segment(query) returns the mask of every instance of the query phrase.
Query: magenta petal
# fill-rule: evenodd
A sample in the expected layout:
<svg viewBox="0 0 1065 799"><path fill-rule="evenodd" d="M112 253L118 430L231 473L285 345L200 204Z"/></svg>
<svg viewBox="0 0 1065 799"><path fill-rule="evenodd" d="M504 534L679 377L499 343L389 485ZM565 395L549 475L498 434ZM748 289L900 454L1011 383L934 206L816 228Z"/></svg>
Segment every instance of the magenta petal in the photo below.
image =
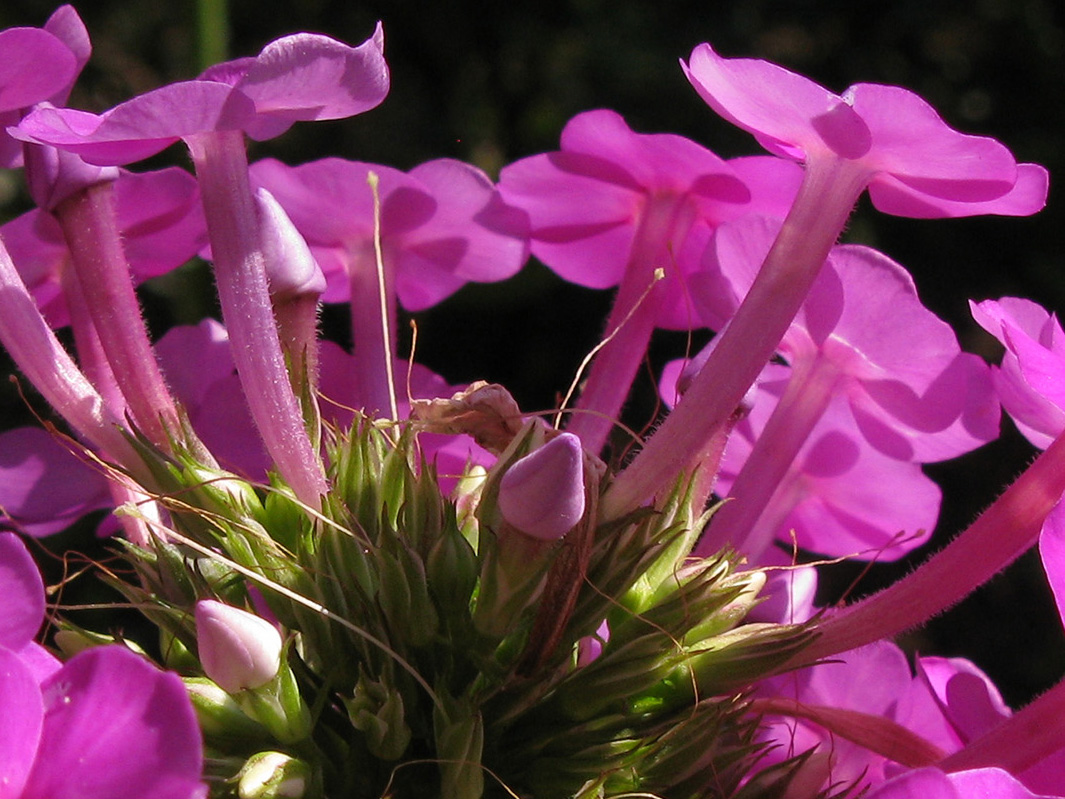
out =
<svg viewBox="0 0 1065 799"><path fill-rule="evenodd" d="M762 145L775 154L802 161L816 152L828 149L847 158L858 158L868 149L869 131L862 119L836 95L808 79L765 61L754 59L729 59L721 57L707 43L695 47L688 63L681 66L700 95L717 113L734 124L756 135Z"/></svg>
<svg viewBox="0 0 1065 799"><path fill-rule="evenodd" d="M910 188L890 175L879 175L869 187L870 198L877 209L885 213L914 218L953 218L987 214L1007 216L1026 216L1036 213L1045 206L1048 192L1048 171L1042 167L1032 164L1019 164L1017 168L1017 180L1012 189L1005 194L994 199L980 202L961 202L937 198Z"/></svg>
<svg viewBox="0 0 1065 799"><path fill-rule="evenodd" d="M0 705L3 709L3 722L0 726L0 799L21 799L24 785L34 762L40 738L44 711L40 688L32 673L16 654L0 646Z"/></svg>
<svg viewBox="0 0 1065 799"><path fill-rule="evenodd" d="M565 280L590 288L607 288L618 284L623 276L633 242L635 221L642 207L643 196L635 182L625 185L614 181L606 182L594 174L585 174L599 161L583 154L552 153L523 159L503 168L498 186L505 201L525 211L529 215L532 253Z"/></svg>
<svg viewBox="0 0 1065 799"><path fill-rule="evenodd" d="M1065 625L1065 503L1059 502L1045 520L1039 539L1039 550L1043 565L1060 617Z"/></svg>
<svg viewBox="0 0 1065 799"><path fill-rule="evenodd" d="M0 533L0 646L12 650L18 650L33 639L42 625L45 614L45 595L43 582L36 564L20 539L14 533Z"/></svg>
<svg viewBox="0 0 1065 799"><path fill-rule="evenodd" d="M34 208L0 227L0 234L21 278L33 296L34 300L51 327L56 328L69 324L69 314L60 284L61 268L70 256L61 229L53 216Z"/></svg>
<svg viewBox="0 0 1065 799"><path fill-rule="evenodd" d="M1060 408L1065 408L1065 351L1052 351L1020 331L1013 325L1007 322L1003 326L1004 343L1008 349L1016 358L1020 374L1031 390Z"/></svg>
<svg viewBox="0 0 1065 799"><path fill-rule="evenodd" d="M408 174L423 184L439 201L436 213L426 232L432 234L437 227L447 229L450 236L464 234L465 245L462 259L453 270L460 279L481 282L502 280L517 273L528 257L528 217L523 211L504 205L490 180L482 171L466 163L451 159L439 159L419 165ZM415 248L428 236L420 230L414 230L407 240Z"/></svg>
<svg viewBox="0 0 1065 799"><path fill-rule="evenodd" d="M728 163L699 144L675 134L640 134L630 129L620 114L607 108L580 113L570 120L563 129L560 139L562 153L589 157L587 175L595 176L595 163L619 176L624 175L618 183L623 186L628 184L650 193L659 192L694 193L714 200L718 203L745 205L750 199L750 193L741 180L737 179Z"/></svg>
<svg viewBox="0 0 1065 799"><path fill-rule="evenodd" d="M140 160L160 151L184 136L215 130L241 130L254 118L254 108L250 100L234 93L232 88L221 83L206 81L186 81L165 86L134 98L100 115L69 109L39 107L24 118L16 130L16 137L62 148L80 155L88 162L103 165L120 165Z"/></svg>
<svg viewBox="0 0 1065 799"><path fill-rule="evenodd" d="M869 164L881 172L890 174L905 185L931 197L960 202L983 202L1000 198L1012 189L1017 179L1017 164L1009 150L995 139L964 134L949 127L931 106L916 94L900 87L871 84L855 84L847 92L854 109L870 127L873 137L873 148L868 157Z"/></svg>
<svg viewBox="0 0 1065 799"><path fill-rule="evenodd" d="M257 114L271 117L274 123L345 118L370 109L382 102L389 89L388 69L383 56L383 32L379 23L372 37L356 48L322 35L302 33L284 37L268 44L251 63L236 88L253 101ZM260 140L276 135L282 131L257 130L259 121L246 130L251 137Z"/></svg>
<svg viewBox="0 0 1065 799"><path fill-rule="evenodd" d="M88 649L73 658L43 686L46 719L37 758L22 799L188 799L198 788L203 759L199 728L183 684L176 674L161 672L145 660L120 645Z"/></svg>
<svg viewBox="0 0 1065 799"><path fill-rule="evenodd" d="M74 81L78 68L75 57L68 47L53 34L37 28L20 27L0 31L0 51L5 55L0 61L0 110L6 111L24 108L45 100L62 91Z"/></svg>
<svg viewBox="0 0 1065 799"><path fill-rule="evenodd" d="M87 29L74 8L69 5L62 5L49 18L43 27L46 31L59 39L74 55L78 73L85 66L91 55L91 44ZM51 102L58 105L66 100L65 93L61 100L50 98Z"/></svg>
<svg viewBox="0 0 1065 799"><path fill-rule="evenodd" d="M942 709L945 716L953 726L963 745L989 731L1011 715L997 688L985 674L969 661L961 658L924 657L917 660L918 677L927 681Z"/></svg>
<svg viewBox="0 0 1065 799"><path fill-rule="evenodd" d="M76 457L50 434L41 428L15 428L0 435L0 508L26 533L36 536L46 536L62 530L84 515L113 505L106 477Z"/></svg>
<svg viewBox="0 0 1065 799"><path fill-rule="evenodd" d="M808 498L798 505L780 530L795 528L800 546L832 556L854 555L860 559L895 560L923 544L935 527L941 496L939 489L915 464L895 461L834 431L819 438L805 455L802 468ZM849 448L860 448L859 456L845 474L837 473L838 456Z"/></svg>
<svg viewBox="0 0 1065 799"><path fill-rule="evenodd" d="M142 280L166 273L186 262L207 244L206 225L195 178L184 170L175 167L148 173L123 173L115 184L115 205L125 251L136 280Z"/></svg>
<svg viewBox="0 0 1065 799"><path fill-rule="evenodd" d="M791 208L802 180L803 170L800 165L790 160L769 156L748 156L728 160L729 165L740 179L747 185L751 195L751 201L744 209L747 214L763 215L783 219Z"/></svg>
<svg viewBox="0 0 1065 799"><path fill-rule="evenodd" d="M168 383L177 398L191 414L200 407L214 384L232 375L235 369L230 353L228 336L224 327L216 320L208 318L195 325L177 326L167 331L153 347Z"/></svg>
<svg viewBox="0 0 1065 799"><path fill-rule="evenodd" d="M1021 432L1037 447L1044 448L1065 428L1065 410L1057 403L1061 397L1049 397L1035 390L1029 382L1015 345L1020 342L1026 342L1024 352L1037 353L1042 347L1046 350L1038 356L1049 363L1042 368L1065 373L1065 349L1059 343L1063 336L1057 320L1034 302L1019 298L1005 297L998 301L987 300L981 303L970 303L972 314L977 322L1007 347L1001 366L994 374L994 384L1004 408L1013 418Z"/></svg>
<svg viewBox="0 0 1065 799"><path fill-rule="evenodd" d="M42 683L62 667L61 661L42 646L34 641L30 641L14 652L29 670L38 683Z"/></svg>

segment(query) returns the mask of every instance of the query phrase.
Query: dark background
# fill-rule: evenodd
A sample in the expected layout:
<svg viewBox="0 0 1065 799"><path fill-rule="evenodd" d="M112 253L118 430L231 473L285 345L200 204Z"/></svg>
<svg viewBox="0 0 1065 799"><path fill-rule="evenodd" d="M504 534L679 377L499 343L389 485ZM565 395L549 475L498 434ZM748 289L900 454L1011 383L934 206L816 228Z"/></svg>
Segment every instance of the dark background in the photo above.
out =
<svg viewBox="0 0 1065 799"><path fill-rule="evenodd" d="M842 2L744 0L736 2L642 2L635 0L419 2L412 0L289 3L235 0L230 6L229 57L252 55L271 39L300 30L323 32L354 44L370 36L377 18L384 22L393 89L382 107L348 121L299 125L276 141L253 146L251 157L274 156L293 163L334 155L406 168L443 155L472 161L495 177L503 163L557 147L560 129L576 112L601 107L614 108L639 132L679 132L727 157L758 152L753 139L714 116L689 86L677 64L700 42L709 41L724 55L765 57L809 76L836 92L859 81L904 85L924 96L958 129L997 136L1023 161L1041 162L1052 171L1051 197L1045 212L1030 219L923 221L878 216L863 202L844 237L879 247L912 271L926 304L953 324L966 348L997 359L996 345L968 317L967 299L1026 295L1053 309L1065 308L1064 224L1053 177L1065 173L1065 23L1062 4L1053 0ZM551 407L568 385L580 360L598 339L610 295L570 287L535 263L506 284L468 287L438 308L419 315L418 359L456 383L482 378L507 384L526 410ZM905 640L923 654L967 655L992 674L1012 704L1026 701L1065 674L1064 638L1035 557L1027 557L950 613ZM195 75L201 69L193 3L96 1L77 4L94 42L94 55L70 104L99 111L140 92ZM1004 419L1003 439L952 463L928 467L947 495L933 548L963 528L1032 457L1033 451ZM142 292L154 333L212 312L207 272L195 266ZM7 0L0 9L0 27L43 24L54 7L50 2ZM823 584L824 601L836 601L862 571L855 565L834 567ZM912 563L875 566L851 595L860 595L905 573ZM0 413L7 424L25 423L30 417L13 388L0 385ZM6 216L26 207L16 176L0 179ZM663 335L651 354L657 364L684 351L684 336ZM649 378L638 390L630 421L640 427L652 410ZM343 340L347 326L342 309L325 310L326 332ZM50 541L51 549L85 544L84 530ZM172 148L149 165L186 162L181 148Z"/></svg>

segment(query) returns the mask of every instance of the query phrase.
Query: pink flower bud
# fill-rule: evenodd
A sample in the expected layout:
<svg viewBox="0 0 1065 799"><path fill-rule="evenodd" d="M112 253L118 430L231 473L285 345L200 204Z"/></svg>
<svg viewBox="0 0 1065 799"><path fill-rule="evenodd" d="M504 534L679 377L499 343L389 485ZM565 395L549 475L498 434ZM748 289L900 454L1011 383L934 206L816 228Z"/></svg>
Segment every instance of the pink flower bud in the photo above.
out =
<svg viewBox="0 0 1065 799"><path fill-rule="evenodd" d="M245 689L260 687L274 678L279 671L282 640L278 630L267 621L246 611L212 600L201 600L196 604L195 615L200 661L208 677L231 695Z"/></svg>
<svg viewBox="0 0 1065 799"><path fill-rule="evenodd" d="M311 252L306 242L272 194L264 188L258 188L255 193L261 227L262 243L266 264L270 293L275 296L321 295L327 286L325 276Z"/></svg>
<svg viewBox="0 0 1065 799"><path fill-rule="evenodd" d="M571 433L563 433L514 463L501 479L497 505L505 520L523 533L540 540L553 540L561 537L579 521L585 510L585 492L583 474L583 450L579 439Z"/></svg>

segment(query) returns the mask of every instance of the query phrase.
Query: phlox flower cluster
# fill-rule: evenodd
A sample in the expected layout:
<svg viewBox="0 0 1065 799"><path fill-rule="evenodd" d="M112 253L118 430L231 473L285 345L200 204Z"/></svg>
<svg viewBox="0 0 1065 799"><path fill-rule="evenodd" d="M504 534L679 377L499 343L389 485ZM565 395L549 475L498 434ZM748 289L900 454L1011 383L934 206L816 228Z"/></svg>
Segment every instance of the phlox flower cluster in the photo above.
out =
<svg viewBox="0 0 1065 799"><path fill-rule="evenodd" d="M767 154L726 159L675 133L637 133L611 109L580 112L561 131L559 149L506 164L495 181L474 165L438 158L409 170L328 157L293 166L268 157L249 164L246 141L268 142L298 123L358 116L384 102L391 84L381 26L357 47L305 32L96 113L65 106L91 51L88 34L73 8L64 5L41 27L0 31L0 167L20 170L36 208L0 226L0 342L63 424L0 433L0 575L0 797L401 796L526 796L863 796L878 799L1065 797L1065 682L1015 713L976 664L960 658L905 655L892 638L944 610L1035 545L1063 620L1065 616L1065 336L1055 314L1019 297L973 303L973 316L1005 349L999 366L963 351L951 327L925 307L906 268L875 248L838 242L854 205L866 191L877 211L918 220L1036 213L1044 206L1049 175L994 140L952 130L925 101L903 88L859 83L838 95L777 65L696 48L678 71L716 115L752 135ZM522 412L502 385L454 385L398 350L400 313L428 310L471 282L505 281L533 257L566 282L615 293L600 345L553 420ZM817 559L895 560L921 547L935 528L942 494L921 466L957 457L996 438L1003 408L1042 455L966 531L905 579L862 602L829 609L816 607ZM99 509L131 569L107 578L159 628L161 645L142 646L61 620L45 633L45 588L24 540L51 535ZM149 338L135 289L197 257L212 264L222 316ZM713 332L705 350L664 367L658 386L667 412L636 446L617 423L657 329ZM318 337L322 303L349 308L352 351ZM193 169L132 170L172 144L186 148Z"/></svg>

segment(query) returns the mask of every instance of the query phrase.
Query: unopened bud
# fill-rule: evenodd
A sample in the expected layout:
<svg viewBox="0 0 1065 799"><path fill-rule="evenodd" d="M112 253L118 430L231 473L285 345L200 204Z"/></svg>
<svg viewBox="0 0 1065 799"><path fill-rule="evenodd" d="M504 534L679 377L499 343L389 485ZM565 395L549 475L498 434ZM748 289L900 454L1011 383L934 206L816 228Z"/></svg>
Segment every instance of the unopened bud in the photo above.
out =
<svg viewBox="0 0 1065 799"><path fill-rule="evenodd" d="M266 189L258 188L255 197L259 214L263 251L271 295L290 297L310 294L317 298L326 289L326 278L305 241L280 205Z"/></svg>
<svg viewBox="0 0 1065 799"><path fill-rule="evenodd" d="M585 491L583 469L583 452L580 441L574 434L562 433L513 464L501 478L497 506L507 522L528 536L542 540L556 540L574 527L585 512Z"/></svg>
<svg viewBox="0 0 1065 799"><path fill-rule="evenodd" d="M268 751L258 753L249 759L238 776L238 794L241 799L299 799L306 795L312 775L310 766L305 762L282 753Z"/></svg>
<svg viewBox="0 0 1065 799"><path fill-rule="evenodd" d="M279 631L267 621L243 610L212 600L201 600L196 604L195 617L200 660L207 676L229 693L237 693L245 689L260 687L273 679L279 671L282 640Z"/></svg>

